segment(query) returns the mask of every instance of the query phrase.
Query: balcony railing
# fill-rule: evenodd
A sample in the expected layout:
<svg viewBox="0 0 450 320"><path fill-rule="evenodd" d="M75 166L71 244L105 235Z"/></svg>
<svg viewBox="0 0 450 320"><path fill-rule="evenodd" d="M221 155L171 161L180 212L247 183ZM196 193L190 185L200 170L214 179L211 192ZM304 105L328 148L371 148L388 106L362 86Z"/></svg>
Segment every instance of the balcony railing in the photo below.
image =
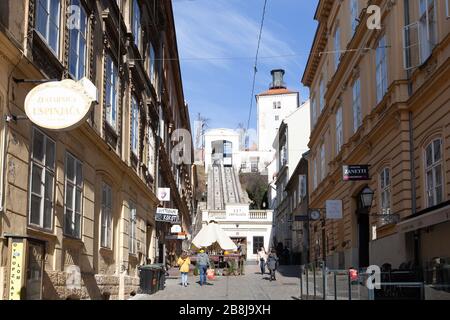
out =
<svg viewBox="0 0 450 320"><path fill-rule="evenodd" d="M268 216L267 211L250 211L250 217L249 215L250 220L266 220Z"/></svg>
<svg viewBox="0 0 450 320"><path fill-rule="evenodd" d="M244 220L253 221L267 221L271 220L271 212L262 210L251 210ZM208 211L208 220L228 220L226 219L234 220L237 218L233 217L228 218L228 217L225 210L211 210L213 211Z"/></svg>

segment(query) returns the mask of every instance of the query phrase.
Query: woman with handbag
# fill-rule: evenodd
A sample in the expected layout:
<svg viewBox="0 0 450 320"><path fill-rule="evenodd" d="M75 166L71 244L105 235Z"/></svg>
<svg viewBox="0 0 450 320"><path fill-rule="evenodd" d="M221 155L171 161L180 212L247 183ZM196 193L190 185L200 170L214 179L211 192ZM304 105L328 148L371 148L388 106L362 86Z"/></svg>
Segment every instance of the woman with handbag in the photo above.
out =
<svg viewBox="0 0 450 320"><path fill-rule="evenodd" d="M186 252L183 252L181 256L178 260L177 264L178 264L181 275L181 286L187 287L188 283L188 274L190 270L190 268L191 262L189 257Z"/></svg>
<svg viewBox="0 0 450 320"><path fill-rule="evenodd" d="M267 254L264 247L261 247L257 254L258 255L258 259L260 266L261 274L264 275L265 273L265 267L267 258Z"/></svg>

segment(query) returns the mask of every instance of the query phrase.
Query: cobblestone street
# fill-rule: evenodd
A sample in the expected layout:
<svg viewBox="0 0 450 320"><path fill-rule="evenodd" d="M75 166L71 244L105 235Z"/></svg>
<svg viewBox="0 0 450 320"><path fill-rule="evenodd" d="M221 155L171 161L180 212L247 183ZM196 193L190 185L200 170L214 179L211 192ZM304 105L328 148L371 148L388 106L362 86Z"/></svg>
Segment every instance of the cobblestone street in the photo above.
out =
<svg viewBox="0 0 450 320"><path fill-rule="evenodd" d="M300 294L299 266L280 266L276 276L277 281L270 282L267 274L262 276L257 265L247 265L245 271L245 275L240 277L219 277L214 281L209 281L210 285L201 287L198 283L200 277L189 276L189 286L185 288L180 286L180 279L166 279L166 290L160 291L153 295L137 295L131 300L294 300L299 298Z"/></svg>

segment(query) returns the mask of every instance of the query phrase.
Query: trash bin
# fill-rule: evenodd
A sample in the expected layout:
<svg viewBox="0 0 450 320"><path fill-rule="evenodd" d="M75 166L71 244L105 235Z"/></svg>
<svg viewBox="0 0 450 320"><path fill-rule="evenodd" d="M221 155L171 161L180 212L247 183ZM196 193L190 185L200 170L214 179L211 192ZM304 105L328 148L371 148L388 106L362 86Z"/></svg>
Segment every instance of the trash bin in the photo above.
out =
<svg viewBox="0 0 450 320"><path fill-rule="evenodd" d="M156 281L157 291L166 289L165 288L165 282L166 276L165 269L163 264L153 264L152 267L154 269Z"/></svg>
<svg viewBox="0 0 450 320"><path fill-rule="evenodd" d="M140 286L140 293L147 294L152 294L156 293L157 289L157 288L154 283L155 283L156 277L157 275L154 268L150 266L141 266L140 268L139 266Z"/></svg>

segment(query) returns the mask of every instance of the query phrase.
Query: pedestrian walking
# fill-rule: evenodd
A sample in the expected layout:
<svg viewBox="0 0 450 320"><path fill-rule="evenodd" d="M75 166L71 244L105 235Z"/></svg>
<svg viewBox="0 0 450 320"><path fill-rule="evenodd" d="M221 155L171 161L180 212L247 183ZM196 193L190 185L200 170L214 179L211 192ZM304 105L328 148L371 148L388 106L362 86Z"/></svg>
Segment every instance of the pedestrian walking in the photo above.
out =
<svg viewBox="0 0 450 320"><path fill-rule="evenodd" d="M206 273L208 269L209 267L210 269L210 262L208 254L202 249L198 255L197 258L197 263L200 274L200 286L202 286L207 283Z"/></svg>
<svg viewBox="0 0 450 320"><path fill-rule="evenodd" d="M187 252L183 252L180 258L178 259L177 264L179 267L179 268L181 275L181 285L185 287L189 286L188 285L188 276L190 268L191 262Z"/></svg>
<svg viewBox="0 0 450 320"><path fill-rule="evenodd" d="M278 265L278 262L279 260L275 252L275 250L272 250L267 259L267 266L270 272L270 281L276 281L276 276L275 276Z"/></svg>
<svg viewBox="0 0 450 320"><path fill-rule="evenodd" d="M265 273L265 267L267 260L267 254L264 247L261 247L257 254L258 255L258 259L260 266L261 274L264 275Z"/></svg>

